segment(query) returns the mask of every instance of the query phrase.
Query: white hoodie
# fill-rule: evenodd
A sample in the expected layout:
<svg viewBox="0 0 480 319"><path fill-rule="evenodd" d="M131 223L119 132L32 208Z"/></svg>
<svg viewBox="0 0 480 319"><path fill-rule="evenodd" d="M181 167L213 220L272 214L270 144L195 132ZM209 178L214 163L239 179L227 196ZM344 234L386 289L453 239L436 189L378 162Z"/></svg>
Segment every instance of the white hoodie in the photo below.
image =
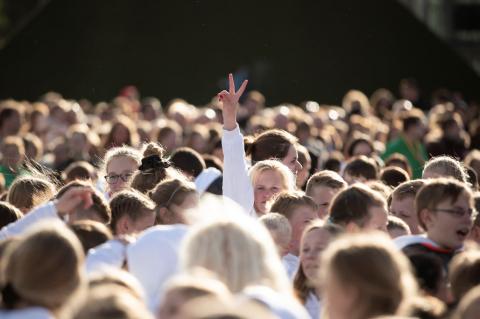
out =
<svg viewBox="0 0 480 319"><path fill-rule="evenodd" d="M179 248L188 229L188 225L178 225L161 225L153 227L147 230L133 243L128 246L126 251L128 268L131 274L135 276L143 287L147 298L146 302L151 311L155 312L160 302L163 291L164 284L174 275L178 272L178 260Z"/></svg>

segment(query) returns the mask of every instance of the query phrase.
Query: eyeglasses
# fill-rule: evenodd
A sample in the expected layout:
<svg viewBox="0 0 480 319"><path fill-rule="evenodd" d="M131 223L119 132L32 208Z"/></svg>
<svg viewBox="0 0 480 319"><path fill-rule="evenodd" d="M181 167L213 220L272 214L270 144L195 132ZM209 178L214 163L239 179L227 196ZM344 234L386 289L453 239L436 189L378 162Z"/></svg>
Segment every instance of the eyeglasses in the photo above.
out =
<svg viewBox="0 0 480 319"><path fill-rule="evenodd" d="M118 175L113 174L111 175L106 175L105 178L108 184L113 184L117 182L119 178L124 182L128 182L131 177L134 174L130 172L128 173L126 173Z"/></svg>
<svg viewBox="0 0 480 319"><path fill-rule="evenodd" d="M471 217L474 217L472 216L476 215L476 210L470 208L466 210L460 208L456 209L442 209L438 208L433 211L436 211L445 212L455 217L460 218L462 217L466 214Z"/></svg>

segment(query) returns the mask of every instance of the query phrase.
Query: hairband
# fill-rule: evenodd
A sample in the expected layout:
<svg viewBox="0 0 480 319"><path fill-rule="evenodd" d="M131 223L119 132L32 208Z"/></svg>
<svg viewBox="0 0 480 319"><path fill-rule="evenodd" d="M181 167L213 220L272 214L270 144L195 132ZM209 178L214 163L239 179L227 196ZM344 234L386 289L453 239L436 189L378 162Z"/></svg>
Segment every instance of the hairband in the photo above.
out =
<svg viewBox="0 0 480 319"><path fill-rule="evenodd" d="M170 166L169 162L164 160L157 155L153 155L145 157L141 160L141 165L139 168L140 171L144 171L154 169L158 169L162 168L165 169L169 167Z"/></svg>

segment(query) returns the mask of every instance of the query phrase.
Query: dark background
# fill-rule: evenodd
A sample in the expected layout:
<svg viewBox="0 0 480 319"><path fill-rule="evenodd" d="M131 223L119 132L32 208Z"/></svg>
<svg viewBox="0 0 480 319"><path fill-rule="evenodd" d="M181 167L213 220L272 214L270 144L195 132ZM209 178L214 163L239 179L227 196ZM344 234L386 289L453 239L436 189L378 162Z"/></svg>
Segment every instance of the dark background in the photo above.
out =
<svg viewBox="0 0 480 319"><path fill-rule="evenodd" d="M240 1L220 0L167 1L155 0L52 0L35 19L12 39L0 53L0 98L33 99L50 90L55 90L70 98L87 98L94 101L109 100L117 94L121 87L130 84L136 85L144 96L153 95L165 102L174 97L182 97L195 104L204 104L225 85L223 80L230 71L236 72L239 81L245 76L251 80L249 87L264 92L270 105L288 101L296 103L311 98L322 103L339 103L347 90L354 88L362 90L369 94L378 87L387 87L397 93L398 81L404 77L416 77L426 96L434 88L445 87L462 91L468 99L480 97L480 77L448 45L437 38L405 8L393 0L340 1L336 0L290 0L280 1L244 0Z"/></svg>

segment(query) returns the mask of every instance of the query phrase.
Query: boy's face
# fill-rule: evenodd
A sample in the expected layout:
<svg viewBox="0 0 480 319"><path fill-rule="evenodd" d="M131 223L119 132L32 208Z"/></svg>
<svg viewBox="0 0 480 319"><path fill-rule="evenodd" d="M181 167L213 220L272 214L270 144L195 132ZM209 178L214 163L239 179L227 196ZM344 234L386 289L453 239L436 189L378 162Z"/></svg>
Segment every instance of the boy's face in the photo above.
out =
<svg viewBox="0 0 480 319"><path fill-rule="evenodd" d="M311 221L317 218L317 213L309 206L306 205L295 208L289 221L292 229L292 239L291 239L289 252L297 257L299 254L300 244L302 235L305 228Z"/></svg>
<svg viewBox="0 0 480 319"><path fill-rule="evenodd" d="M310 195L319 208L318 211L318 217L323 219L327 216L330 203L335 195L337 194L340 189L336 189L325 186L320 185L312 188L311 194Z"/></svg>
<svg viewBox="0 0 480 319"><path fill-rule="evenodd" d="M408 196L402 199L395 196L393 196L390 207L390 212L395 216L401 219L407 223L410 228L412 234L418 234L423 232L419 227L418 218L415 209L414 204L415 196Z"/></svg>
<svg viewBox="0 0 480 319"><path fill-rule="evenodd" d="M473 223L471 212L472 212L471 199L468 194L464 192L457 199L453 204L449 199L448 199L439 203L434 210L423 209L421 217L427 228L427 237L443 247L451 249L456 249L460 248L467 237L472 227Z"/></svg>

